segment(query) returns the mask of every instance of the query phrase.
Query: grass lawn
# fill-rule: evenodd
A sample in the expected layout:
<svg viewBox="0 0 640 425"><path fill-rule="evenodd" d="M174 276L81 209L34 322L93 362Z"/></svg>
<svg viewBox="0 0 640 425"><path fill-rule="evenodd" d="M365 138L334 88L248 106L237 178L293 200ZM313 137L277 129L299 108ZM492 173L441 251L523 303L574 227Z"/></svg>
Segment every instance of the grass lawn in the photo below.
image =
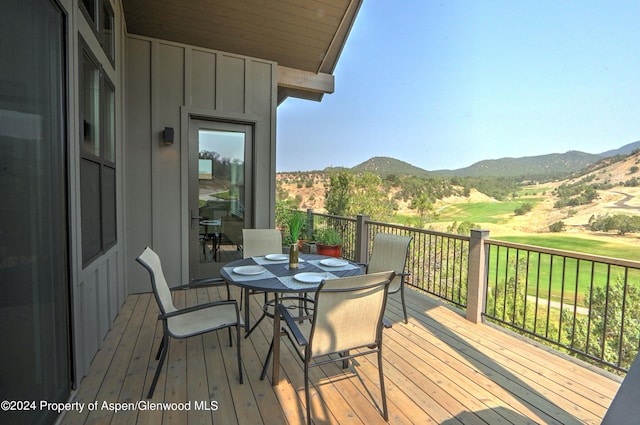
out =
<svg viewBox="0 0 640 425"><path fill-rule="evenodd" d="M439 212L439 217L433 222L451 222L455 221L460 222L468 221L477 224L487 223L496 224L503 222L509 218L514 212L518 208L525 203L530 203L534 205L542 199L538 198L528 198L523 200L500 202L482 202L463 204L458 204L447 206Z"/></svg>
<svg viewBox="0 0 640 425"><path fill-rule="evenodd" d="M522 188L516 192L518 196L522 196L520 197L526 196L539 195L554 190L550 187L536 187L528 186Z"/></svg>
<svg viewBox="0 0 640 425"><path fill-rule="evenodd" d="M570 251L638 261L640 258L640 249L631 247L627 244L618 244L606 241L579 237L574 237L563 234L552 235L537 235L515 236L499 236L492 239L494 239L517 243Z"/></svg>
<svg viewBox="0 0 640 425"><path fill-rule="evenodd" d="M528 271L520 270L518 278L521 283L527 282L527 294L559 301L562 295L565 302L573 304L577 294L577 305L585 305L584 298L588 293L591 286L604 287L608 282L624 276L624 268L615 266L609 267L605 264L541 254L530 253ZM502 236L495 239L530 245L618 258L637 260L639 252L628 245L561 235L548 235L544 236L532 235L530 236ZM495 283L496 275L499 281L515 277L515 250L498 249L494 249L490 257L490 285ZM640 271L630 269L628 279L629 284L640 285ZM526 258L526 252L522 251L519 258ZM522 274L526 273L526 280ZM507 254L510 258L507 262Z"/></svg>

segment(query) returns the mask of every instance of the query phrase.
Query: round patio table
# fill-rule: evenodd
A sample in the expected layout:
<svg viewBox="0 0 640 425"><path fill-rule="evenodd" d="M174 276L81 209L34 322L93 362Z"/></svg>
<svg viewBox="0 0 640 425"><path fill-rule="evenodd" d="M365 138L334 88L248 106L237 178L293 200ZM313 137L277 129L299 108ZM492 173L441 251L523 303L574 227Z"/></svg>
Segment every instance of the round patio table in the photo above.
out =
<svg viewBox="0 0 640 425"><path fill-rule="evenodd" d="M242 288L245 292L244 300L245 316L245 330L247 334L252 330L249 326L249 298L247 294L249 290L255 290L263 292L278 294L315 292L320 283L307 283L299 282L294 276L299 273L326 273L326 279L359 275L363 274L363 268L356 263L347 260L344 266L330 266L323 264L336 258L312 254L300 254L299 269L289 270L288 258L274 261L268 259L263 256L236 260L226 264L221 270L221 277L228 283ZM265 270L257 274L241 274L233 271L245 266L262 266Z"/></svg>
<svg viewBox="0 0 640 425"><path fill-rule="evenodd" d="M344 260L342 265L335 266L336 258L312 254L301 254L298 269L289 270L288 256L283 255L281 260L269 260L264 256L254 257L233 261L225 265L221 270L221 277L230 284L238 286L244 291L244 309L245 337L246 339L265 317L273 318L273 314L268 311L278 303L286 299L290 301L294 299L298 301L300 310L306 310L308 301L313 304L313 300L306 298L306 293L315 292L321 281L311 282L303 282L301 276L296 279L296 275L300 273L313 273L315 278L329 279L361 275L364 271L362 267L356 263ZM263 307L263 312L261 316L251 328L249 325L249 290L255 290L268 293L274 293L274 298L266 302ZM273 339L265 360L260 378L265 379L266 369L272 353L273 345ZM296 293L297 297L287 296Z"/></svg>

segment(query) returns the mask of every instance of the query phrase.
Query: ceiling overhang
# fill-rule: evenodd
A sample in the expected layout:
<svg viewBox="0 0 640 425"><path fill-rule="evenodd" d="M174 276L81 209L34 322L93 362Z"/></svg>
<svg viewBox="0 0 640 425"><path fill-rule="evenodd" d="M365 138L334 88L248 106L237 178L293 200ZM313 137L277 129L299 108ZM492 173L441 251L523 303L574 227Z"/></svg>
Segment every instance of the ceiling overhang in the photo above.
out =
<svg viewBox="0 0 640 425"><path fill-rule="evenodd" d="M334 92L333 72L363 0L137 0L122 0L127 29L130 33L278 62L278 104L290 97L320 101L324 94Z"/></svg>

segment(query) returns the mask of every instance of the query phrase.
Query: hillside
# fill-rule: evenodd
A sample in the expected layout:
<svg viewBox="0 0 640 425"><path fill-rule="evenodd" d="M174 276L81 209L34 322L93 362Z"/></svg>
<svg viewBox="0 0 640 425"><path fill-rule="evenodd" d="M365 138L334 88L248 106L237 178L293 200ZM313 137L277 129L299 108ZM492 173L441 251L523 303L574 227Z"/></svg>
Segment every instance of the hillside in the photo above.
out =
<svg viewBox="0 0 640 425"><path fill-rule="evenodd" d="M634 150L640 149L640 140L632 143L625 145L620 148L612 150L607 151L599 154L600 156L605 157L609 157L619 155L627 155L631 154Z"/></svg>
<svg viewBox="0 0 640 425"><path fill-rule="evenodd" d="M523 187L520 196L500 202L472 189L467 196L452 196L436 201L435 206L438 211L464 210L474 205L486 209L491 205L520 205L528 201L534 205L531 211L523 215L512 213L515 206L509 207L497 216L492 216L490 221L476 220L475 224L490 231L493 236L508 235L543 234L549 233L549 225L559 221L566 223L566 232L574 236L609 239L634 245L640 245L640 239L637 234L617 235L613 233L595 233L590 231L587 226L592 217L610 214L640 215L640 150L630 155L600 159L569 178L552 182ZM325 212L324 208L325 186L328 182L328 174L321 172L307 173L278 173L278 190L299 201L298 207L302 209L310 208L318 212ZM558 199L554 194L554 190L562 185L574 185L587 184L597 188L598 198L595 202L589 204L555 209L554 205ZM397 200L397 208L396 212L397 216L411 217L415 215L415 210L410 209L408 201L399 199L396 195L402 187L391 187L388 196ZM436 230L445 231L451 224L443 212L441 219L428 225ZM387 161L377 158L368 170L374 171L383 164L407 164L400 161ZM465 220L463 217L454 220Z"/></svg>
<svg viewBox="0 0 640 425"><path fill-rule="evenodd" d="M598 234L588 230L587 226L592 217L617 214L632 215L640 215L640 186L636 186L634 182L640 183L640 153L636 152L619 161L613 162L605 160L601 167L576 177L546 185L547 193L535 206L531 212L521 216L512 216L501 226L494 229L499 234L536 233L543 233L548 232L548 225L558 221L563 221L567 226L567 233L625 240L636 244L640 243L637 235ZM563 184L568 185L576 184L581 182L585 182L596 187L603 187L597 191L598 197L597 201L590 204L563 208L553 208L557 199L552 194L552 189Z"/></svg>
<svg viewBox="0 0 640 425"><path fill-rule="evenodd" d="M505 158L480 161L464 168L453 170L438 170L433 172L440 175L450 177L456 176L465 177L485 177L489 176L502 177L520 177L529 179L546 177L555 178L566 176L570 173L580 170L601 159L600 155L574 151L570 151L562 154L557 153L537 156L514 158Z"/></svg>
<svg viewBox="0 0 640 425"><path fill-rule="evenodd" d="M619 155L629 155L635 150L640 148L640 141L622 146L617 149L595 154L578 151L570 151L563 153L555 153L543 155L513 158L509 157L483 160L463 168L451 170L426 170L403 161L388 157L374 157L351 168L355 172L371 172L382 176L394 174L399 175L411 175L419 177L433 177L437 176L446 177L513 177L527 179L561 179L580 171L606 158Z"/></svg>
<svg viewBox="0 0 640 425"><path fill-rule="evenodd" d="M393 174L398 175L411 175L419 177L426 177L433 176L434 173L412 165L406 162L392 158L386 157L373 157L366 161L353 167L351 170L355 172L371 172L381 176Z"/></svg>

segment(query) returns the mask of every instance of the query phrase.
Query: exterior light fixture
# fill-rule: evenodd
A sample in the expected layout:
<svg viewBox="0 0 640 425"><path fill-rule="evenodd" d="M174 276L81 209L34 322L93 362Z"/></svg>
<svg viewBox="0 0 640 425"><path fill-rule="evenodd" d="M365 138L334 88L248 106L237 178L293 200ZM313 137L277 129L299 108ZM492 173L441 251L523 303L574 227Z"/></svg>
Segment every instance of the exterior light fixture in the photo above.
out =
<svg viewBox="0 0 640 425"><path fill-rule="evenodd" d="M174 143L174 129L171 127L165 127L163 133L163 140L165 145L170 145Z"/></svg>

